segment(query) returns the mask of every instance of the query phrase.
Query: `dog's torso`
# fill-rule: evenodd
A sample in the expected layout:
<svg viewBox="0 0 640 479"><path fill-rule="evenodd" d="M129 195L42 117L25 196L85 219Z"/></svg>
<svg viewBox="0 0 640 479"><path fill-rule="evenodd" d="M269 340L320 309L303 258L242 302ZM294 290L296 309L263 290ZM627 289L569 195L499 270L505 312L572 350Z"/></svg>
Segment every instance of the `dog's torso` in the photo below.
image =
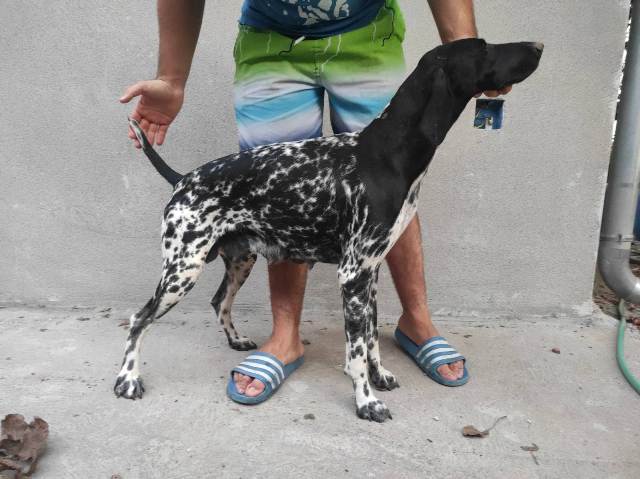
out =
<svg viewBox="0 0 640 479"><path fill-rule="evenodd" d="M165 247L172 249L171 238L177 238L176 229L187 230L187 238L196 246L214 231L218 238L212 252L213 258L222 247L228 257L249 251L261 254L271 261L288 260L312 263L317 262L340 263L346 248L357 248L362 261L384 255L403 231L415 211L420 179L416 180L409 191L396 191L394 200L386 203L382 209L371 203L368 191L376 186L362 179L358 162L362 161L359 134L355 133L259 147L212 161L192 171L177 184L174 194L165 211ZM396 205L389 212L389 202Z"/></svg>

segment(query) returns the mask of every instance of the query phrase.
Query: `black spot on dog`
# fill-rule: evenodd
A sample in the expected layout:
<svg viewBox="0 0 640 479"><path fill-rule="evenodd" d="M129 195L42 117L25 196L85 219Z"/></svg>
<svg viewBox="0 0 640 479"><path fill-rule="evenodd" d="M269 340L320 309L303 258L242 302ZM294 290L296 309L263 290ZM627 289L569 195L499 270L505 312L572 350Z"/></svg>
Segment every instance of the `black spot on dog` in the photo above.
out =
<svg viewBox="0 0 640 479"><path fill-rule="evenodd" d="M185 231L182 237L182 241L186 244L192 243L193 242L203 236L204 232L190 231Z"/></svg>

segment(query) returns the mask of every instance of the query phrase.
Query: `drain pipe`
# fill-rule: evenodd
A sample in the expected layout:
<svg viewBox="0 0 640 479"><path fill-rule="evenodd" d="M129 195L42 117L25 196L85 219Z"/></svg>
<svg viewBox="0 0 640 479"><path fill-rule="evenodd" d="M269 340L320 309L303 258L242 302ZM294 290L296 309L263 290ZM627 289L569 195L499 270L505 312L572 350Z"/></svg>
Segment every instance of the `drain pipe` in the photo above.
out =
<svg viewBox="0 0 640 479"><path fill-rule="evenodd" d="M604 206L598 258L598 267L603 280L620 298L633 303L640 304L640 280L631 271L629 261L640 177L640 2L634 1L631 7L631 22L629 36L616 129L609 170Z"/></svg>

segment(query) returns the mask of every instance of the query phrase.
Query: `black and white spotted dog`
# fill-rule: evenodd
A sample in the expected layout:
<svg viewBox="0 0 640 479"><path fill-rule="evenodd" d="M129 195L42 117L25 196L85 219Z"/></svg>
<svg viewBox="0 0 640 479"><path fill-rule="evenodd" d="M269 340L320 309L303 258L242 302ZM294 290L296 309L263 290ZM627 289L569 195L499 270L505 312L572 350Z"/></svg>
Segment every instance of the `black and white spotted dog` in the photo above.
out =
<svg viewBox="0 0 640 479"><path fill-rule="evenodd" d="M137 123L130 122L144 150L157 170L175 187L172 197L165 209L162 231L163 270L158 286L148 303L131 318L124 360L114 390L117 396L141 398L144 390L139 373L139 353L141 337L153 321L166 313L193 287L205 264L221 255L227 271L212 304L233 349L244 350L255 348L256 344L238 333L232 324L230 312L235 295L248 276L259 252L270 261L290 260L309 263L321 262L337 264L344 305L346 340L346 373L353 379L357 416L381 422L390 416L389 410L371 391L370 382L379 390L389 390L399 386L394 376L381 365L376 316L376 286L380 265L415 213L421 181L438 145L475 93L521 82L536 69L543 49L540 43L518 43L491 45L480 39L467 39L440 46L425 54L381 115L361 132L258 147L216 159L183 176L172 170L151 147Z"/></svg>

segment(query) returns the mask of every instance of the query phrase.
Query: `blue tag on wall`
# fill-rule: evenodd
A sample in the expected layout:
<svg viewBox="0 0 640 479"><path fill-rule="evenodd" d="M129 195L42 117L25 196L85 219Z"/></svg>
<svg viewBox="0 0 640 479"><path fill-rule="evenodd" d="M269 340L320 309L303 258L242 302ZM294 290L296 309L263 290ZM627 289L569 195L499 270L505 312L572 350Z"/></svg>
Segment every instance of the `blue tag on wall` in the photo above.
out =
<svg viewBox="0 0 640 479"><path fill-rule="evenodd" d="M499 129L502 127L503 115L503 110L504 100L498 99L476 99L476 106L474 122L474 127L480 129Z"/></svg>

